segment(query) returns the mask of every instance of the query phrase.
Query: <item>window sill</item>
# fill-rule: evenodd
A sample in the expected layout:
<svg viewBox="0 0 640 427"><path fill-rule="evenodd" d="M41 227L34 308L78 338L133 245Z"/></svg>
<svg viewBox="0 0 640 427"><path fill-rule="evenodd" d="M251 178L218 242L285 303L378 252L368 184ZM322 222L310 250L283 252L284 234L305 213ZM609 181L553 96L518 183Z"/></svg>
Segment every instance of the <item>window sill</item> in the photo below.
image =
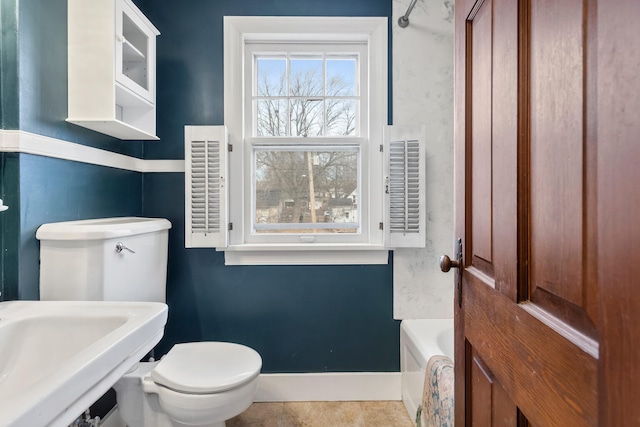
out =
<svg viewBox="0 0 640 427"><path fill-rule="evenodd" d="M361 265L388 264L388 254L389 250L380 245L346 244L339 245L329 244L298 245L294 244L272 244L266 245L252 244L230 246L226 248L216 250L225 250L225 265Z"/></svg>

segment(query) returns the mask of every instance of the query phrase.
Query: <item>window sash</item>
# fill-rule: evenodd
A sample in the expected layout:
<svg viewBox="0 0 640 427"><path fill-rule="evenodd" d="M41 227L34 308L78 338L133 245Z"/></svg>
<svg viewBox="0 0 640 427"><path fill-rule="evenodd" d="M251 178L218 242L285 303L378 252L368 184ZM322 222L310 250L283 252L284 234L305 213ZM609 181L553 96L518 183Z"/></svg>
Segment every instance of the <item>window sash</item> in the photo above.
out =
<svg viewBox="0 0 640 427"><path fill-rule="evenodd" d="M319 231L319 234L334 236L343 233L353 235L361 233L360 220L361 211L360 207L362 182L360 146L354 144L330 145L268 145L262 144L253 146L252 159L252 186L251 197L252 235L264 235L270 231L272 235L283 235L314 234L312 230L337 230L333 232ZM307 209L301 209L301 200L293 199L294 205L288 208L282 206L262 208L272 214L273 209L277 210L279 216L290 208L292 214L304 215L307 210L313 219L312 209L317 216L317 206L319 202L323 212L345 213L346 218L355 213L355 221L340 221L325 222L324 214L321 219L316 217L316 222L279 222L262 224L258 223L258 153L277 153L284 152L315 153L318 157L318 164L313 166L326 167L329 173L332 169L336 175L333 184L317 180L314 186L314 197L310 198L313 180L306 182L308 186L302 191L307 191L308 205ZM345 181L337 181L338 168L345 167L355 167L355 189L348 188L348 195L344 188L339 189L339 185L345 185ZM295 164L301 177L309 175L309 168L314 168L307 161L311 162L309 157L303 156L300 164ZM344 165L340 159L334 159L333 154L343 153L355 155L355 164ZM283 193L290 198L294 196L281 187L282 182L275 182L275 186L269 187L277 196L281 203ZM341 199L351 199L351 205L347 206L332 205L332 201ZM322 165L323 154L331 154L331 160L337 161L333 165L329 164ZM334 184L333 192L322 186ZM314 179L323 175L313 173ZM315 197L321 193L325 193L317 199ZM292 230L310 230L298 232ZM349 198L353 193L356 198ZM300 159L292 158L293 162ZM338 194L341 189L343 194ZM297 186L296 191L301 189ZM275 202L271 199L269 203Z"/></svg>
<svg viewBox="0 0 640 427"><path fill-rule="evenodd" d="M248 212L243 216L244 232L243 242L248 244L291 243L308 242L308 238L313 237L313 242L322 244L363 243L370 243L369 217L370 201L370 183L363 178L369 174L369 150L368 59L368 47L366 43L355 42L347 43L297 43L293 42L273 43L246 42L244 56L245 66L250 65L251 69L245 68L244 85L244 136L245 155L244 159L245 181L252 190L244 193L244 205ZM267 145L279 145L294 149L314 145L324 150L334 147L357 145L359 151L358 162L358 221L353 224L358 226L358 231L354 233L255 233L255 176L253 152L255 147L261 147ZM355 92L352 96L290 96L287 87L285 96L264 97L258 95L255 73L257 57L277 57L298 58L306 55L328 59L352 56L357 56ZM286 101L310 98L355 100L357 106L357 127L353 136L335 135L312 136L304 137L294 135L287 129L287 136L257 136L256 125L257 118L255 102L264 99L277 99ZM323 82L325 77L323 65Z"/></svg>
<svg viewBox="0 0 640 427"><path fill-rule="evenodd" d="M258 136L258 123L257 102L265 100L287 101L286 126L285 134L277 137L300 138L300 135L295 135L290 131L289 108L291 100L322 100L323 111L327 100L337 100L354 101L356 110L356 122L353 134L348 136L355 138L361 137L369 138L368 73L368 52L366 44L357 42L347 43L297 43L293 42L273 43L246 42L245 46L244 61L245 65L244 76L244 135L256 138L273 138L273 136ZM286 95L270 96L260 96L258 91L256 73L257 67L257 58L273 57L278 58L287 58L287 86L290 80L289 71L289 60L306 56L323 58L323 95L291 96L288 86L285 90ZM354 95L348 96L341 96L327 95L325 86L326 70L326 60L349 57L357 57L355 89ZM324 132L323 138L328 137L334 137L334 135L326 135L326 122L324 119L322 125Z"/></svg>
<svg viewBox="0 0 640 427"><path fill-rule="evenodd" d="M345 139L329 142L318 137L317 141L322 141L322 144L309 144L300 142L300 137L294 144L290 139L280 138L278 144L265 143L259 139L253 139L254 143L246 142L247 149L246 158L250 159L250 191L245 191L245 206L250 207L250 212L244 216L245 238L245 243L295 243L306 242L308 238L312 237L314 243L363 243L368 241L368 220L366 212L368 198L369 184L363 179L368 168L364 165L363 156L368 151L366 145L356 144L353 140L343 141ZM357 222L341 223L284 223L267 227L262 227L256 223L256 186L255 155L256 151L272 151L315 151L319 152L336 151L352 151L357 153L357 187L356 192ZM260 233L255 230L270 228L275 231L279 228L298 229L324 229L328 227L334 228L356 228L357 232L341 233L303 233L292 232L288 233Z"/></svg>

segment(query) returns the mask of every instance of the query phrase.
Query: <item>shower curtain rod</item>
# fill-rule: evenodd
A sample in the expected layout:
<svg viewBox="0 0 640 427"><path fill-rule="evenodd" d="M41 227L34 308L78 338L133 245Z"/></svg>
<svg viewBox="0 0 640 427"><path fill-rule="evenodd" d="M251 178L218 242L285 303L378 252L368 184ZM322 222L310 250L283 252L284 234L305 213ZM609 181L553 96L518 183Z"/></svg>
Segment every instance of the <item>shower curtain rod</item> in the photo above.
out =
<svg viewBox="0 0 640 427"><path fill-rule="evenodd" d="M409 24L409 16L411 13L415 5L417 0L412 0L405 14L398 19L398 25L403 28L406 28Z"/></svg>

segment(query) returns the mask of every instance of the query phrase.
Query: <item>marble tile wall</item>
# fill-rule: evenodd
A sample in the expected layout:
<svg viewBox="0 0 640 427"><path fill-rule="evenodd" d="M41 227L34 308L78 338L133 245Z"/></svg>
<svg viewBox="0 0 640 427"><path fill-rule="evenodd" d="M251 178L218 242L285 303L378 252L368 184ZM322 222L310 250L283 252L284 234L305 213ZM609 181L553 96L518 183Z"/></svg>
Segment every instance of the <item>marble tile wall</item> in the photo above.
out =
<svg viewBox="0 0 640 427"><path fill-rule="evenodd" d="M439 255L452 253L453 243L453 28L453 0L418 0L409 18L411 24L406 28L402 28L397 24L398 18L405 14L411 0L393 0L392 34L393 76L393 123L397 125L405 124L422 123L427 126L426 196L427 216L425 249L400 249L394 251L394 319L425 318L453 318L453 275L440 272L438 265Z"/></svg>

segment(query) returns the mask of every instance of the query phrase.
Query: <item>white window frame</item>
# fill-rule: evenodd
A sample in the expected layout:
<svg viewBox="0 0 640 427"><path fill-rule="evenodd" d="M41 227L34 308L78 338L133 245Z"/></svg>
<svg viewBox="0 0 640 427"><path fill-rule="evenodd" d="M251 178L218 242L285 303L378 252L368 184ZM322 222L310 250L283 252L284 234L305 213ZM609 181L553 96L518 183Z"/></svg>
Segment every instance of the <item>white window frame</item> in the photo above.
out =
<svg viewBox="0 0 640 427"><path fill-rule="evenodd" d="M383 144L383 129L387 122L388 90L388 29L387 18L381 17L366 18L362 17L224 17L224 120L229 132L229 142L233 148L229 158L229 220L233 225L227 247L216 249L225 251L225 263L229 265L262 264L280 265L297 264L387 264L389 251L384 246L384 232L379 226L384 220L384 203L382 191L376 190L384 186L383 158L378 148ZM298 242L278 243L252 243L248 237L251 232L251 182L247 182L247 168L251 166L252 150L252 135L247 133L251 126L245 122L245 77L252 73L247 69L245 48L248 44L273 42L330 43L350 42L367 44L368 64L359 64L368 68L368 114L366 120L366 135L359 135L369 141L361 143L362 183L359 204L364 240L349 242L328 242L324 235L315 240L303 235ZM323 138L306 138L305 143L322 144ZM361 206L362 198L368 198L368 206Z"/></svg>
<svg viewBox="0 0 640 427"><path fill-rule="evenodd" d="M292 56L296 58L299 54L313 56L324 56L323 54L328 52L332 54L329 58L339 57L343 54L355 54L358 58L358 65L362 63L367 64L368 60L367 44L363 42L341 43L302 43L298 42L282 43L252 43L248 42L245 51L244 64L254 64L255 56L271 56L270 54L276 54L288 57ZM369 132L368 87L369 73L367 67L357 67L358 79L356 83L358 87L357 94L352 97L360 100L359 113L359 122L357 126L357 134L346 138L362 137L366 138ZM244 89L245 103L244 110L245 118L252 117L253 121L245 120L244 134L248 139L255 138L274 138L272 137L258 137L254 134L256 117L252 116L254 112L252 102L254 94L257 90L253 73L246 71ZM290 142L296 136L288 136L283 138L283 142ZM323 136L322 141L327 140L332 137Z"/></svg>

